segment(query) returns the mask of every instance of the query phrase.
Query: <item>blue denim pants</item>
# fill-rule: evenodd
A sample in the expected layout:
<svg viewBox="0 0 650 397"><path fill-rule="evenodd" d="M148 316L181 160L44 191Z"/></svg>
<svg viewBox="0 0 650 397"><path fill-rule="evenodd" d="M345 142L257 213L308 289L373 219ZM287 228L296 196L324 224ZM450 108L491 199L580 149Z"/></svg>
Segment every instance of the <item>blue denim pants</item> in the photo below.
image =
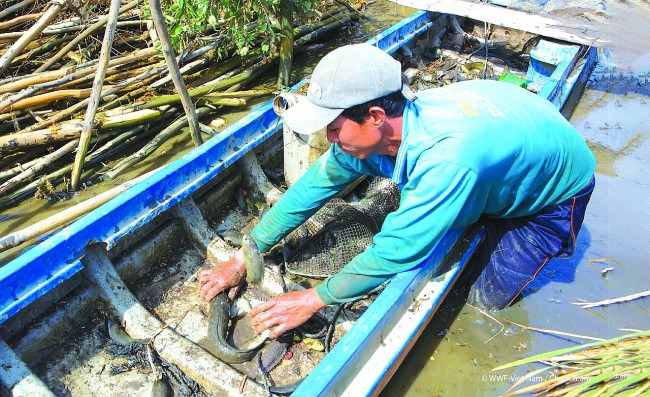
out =
<svg viewBox="0 0 650 397"><path fill-rule="evenodd" d="M470 288L467 303L486 309L501 309L507 307L537 275L552 257L568 257L574 254L577 235L582 225L587 205L595 185L593 177L591 183L575 196L555 205L546 208L534 215L516 218L492 218L484 217L479 221L485 226L485 238L468 264Z"/></svg>

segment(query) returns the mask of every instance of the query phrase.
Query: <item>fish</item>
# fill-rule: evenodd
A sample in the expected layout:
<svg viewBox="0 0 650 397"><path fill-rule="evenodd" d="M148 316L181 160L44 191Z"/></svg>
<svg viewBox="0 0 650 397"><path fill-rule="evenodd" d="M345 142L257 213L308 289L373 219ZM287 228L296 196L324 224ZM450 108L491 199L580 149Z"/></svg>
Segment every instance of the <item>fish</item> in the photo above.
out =
<svg viewBox="0 0 650 397"><path fill-rule="evenodd" d="M242 245L244 262L246 266L247 275L246 280L250 283L258 285L262 283L264 276L264 259L255 242L250 235L247 234L242 237Z"/></svg>
<svg viewBox="0 0 650 397"><path fill-rule="evenodd" d="M174 395L172 388L169 384L163 377L159 377L154 381L150 395L150 397L170 397Z"/></svg>
<svg viewBox="0 0 650 397"><path fill-rule="evenodd" d="M240 349L233 346L228 343L227 338L228 329L230 318L229 319L230 306L229 301L225 293L222 292L210 301L210 307L208 317L208 323L207 336L202 343L202 346L209 352L222 361L229 364L237 364L252 360L257 353L261 345L255 346L249 349Z"/></svg>
<svg viewBox="0 0 650 397"><path fill-rule="evenodd" d="M244 349L255 349L261 346L267 340L269 336L271 331L270 329L263 330L260 334L253 338L244 345Z"/></svg>
<svg viewBox="0 0 650 397"><path fill-rule="evenodd" d="M249 313L252 309L250 302L245 296L241 295L236 298L230 308L229 314L230 318L238 318L243 317Z"/></svg>
<svg viewBox="0 0 650 397"><path fill-rule="evenodd" d="M211 303L208 318L208 337L200 343L209 352L258 384L263 385L266 377L274 368L280 364L288 350L289 342L284 338L269 340L270 329L259 334L255 335L250 320L250 315L245 307L242 313L245 317L238 320L232 331L232 338L237 345L245 347L240 349L231 345L227 338L230 324L229 312L237 311L230 304L225 292L216 296ZM304 379L300 379L296 382L280 386L270 386L268 390L273 394L282 395L290 395ZM240 296L238 300L249 302L247 296ZM258 294L263 293L255 288Z"/></svg>
<svg viewBox="0 0 650 397"><path fill-rule="evenodd" d="M114 319L108 318L107 321L107 328L109 336L113 342L119 345L128 346L134 344L139 344L143 345L148 343L148 340L142 340L131 338L124 330Z"/></svg>
<svg viewBox="0 0 650 397"><path fill-rule="evenodd" d="M252 379L259 381L279 364L287 351L286 344L275 340L273 340L264 346L259 353L261 356L258 361L256 356L251 360L243 363L233 364L232 365L236 370Z"/></svg>
<svg viewBox="0 0 650 397"><path fill-rule="evenodd" d="M243 243L243 233L237 230L230 229L228 230L224 230L217 233L226 243L233 247L241 247Z"/></svg>
<svg viewBox="0 0 650 397"><path fill-rule="evenodd" d="M264 346L253 360L244 363L236 364L232 364L232 367L252 380L261 386L267 385L264 379L275 367L281 363L288 349L288 343L277 340L272 340ZM277 385L269 386L268 391L275 395L291 395L305 378L301 378L295 382L279 386Z"/></svg>
<svg viewBox="0 0 650 397"><path fill-rule="evenodd" d="M248 213L248 207L246 201L247 192L241 188L237 188L236 190L235 188L234 196L237 207L240 209L243 215L247 215Z"/></svg>
<svg viewBox="0 0 650 397"><path fill-rule="evenodd" d="M262 169L267 178L277 187L279 187L286 186L284 182L284 175L281 173L268 168L262 167Z"/></svg>

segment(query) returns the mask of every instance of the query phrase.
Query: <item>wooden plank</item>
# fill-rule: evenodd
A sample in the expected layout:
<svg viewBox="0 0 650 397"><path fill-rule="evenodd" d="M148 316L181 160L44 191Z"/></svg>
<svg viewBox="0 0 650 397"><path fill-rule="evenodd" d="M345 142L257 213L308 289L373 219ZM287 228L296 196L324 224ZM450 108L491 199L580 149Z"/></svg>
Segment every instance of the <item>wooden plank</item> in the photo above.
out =
<svg viewBox="0 0 650 397"><path fill-rule="evenodd" d="M610 44L610 40L605 39L607 26L593 24L586 21L582 21L556 16L542 16L485 3L477 3L460 0L390 0L400 5L418 9L467 17L489 23L575 43L599 47L606 47Z"/></svg>

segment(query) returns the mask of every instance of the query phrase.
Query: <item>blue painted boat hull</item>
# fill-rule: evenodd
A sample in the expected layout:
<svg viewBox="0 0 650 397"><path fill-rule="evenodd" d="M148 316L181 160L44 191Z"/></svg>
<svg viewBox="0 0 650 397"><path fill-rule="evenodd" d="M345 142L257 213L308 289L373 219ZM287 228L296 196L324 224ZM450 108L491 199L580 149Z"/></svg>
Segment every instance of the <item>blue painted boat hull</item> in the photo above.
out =
<svg viewBox="0 0 650 397"><path fill-rule="evenodd" d="M273 110L270 100L200 147L156 172L121 195L58 232L0 269L0 326L82 271L84 267L80 259L89 241L106 242L109 250L124 236L129 235L189 197L239 159L281 129L282 123ZM367 395L377 393L403 359L459 276L482 236L482 230L451 230L432 254L416 268L395 277L351 329L296 390L296 396L356 394ZM527 76L528 83L540 86L539 93L560 108L566 105L573 89L586 81L595 57L595 49L590 49L584 58L580 46L544 44L535 51ZM422 11L416 13L368 41L391 54L432 26L430 14ZM447 254L455 249L461 253L450 263ZM418 302L417 310L411 310L423 293L428 297ZM383 361L372 357L378 351Z"/></svg>

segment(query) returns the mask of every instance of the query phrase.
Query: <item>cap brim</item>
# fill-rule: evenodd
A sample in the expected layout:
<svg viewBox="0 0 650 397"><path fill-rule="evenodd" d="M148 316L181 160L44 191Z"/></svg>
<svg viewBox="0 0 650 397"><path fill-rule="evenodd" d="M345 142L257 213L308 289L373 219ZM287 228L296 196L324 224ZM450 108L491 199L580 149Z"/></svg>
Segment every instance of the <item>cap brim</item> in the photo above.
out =
<svg viewBox="0 0 650 397"><path fill-rule="evenodd" d="M283 120L291 130L301 134L312 134L324 128L340 115L346 109L337 109L325 108L314 104L306 98L301 98L298 103L285 110L282 114Z"/></svg>

